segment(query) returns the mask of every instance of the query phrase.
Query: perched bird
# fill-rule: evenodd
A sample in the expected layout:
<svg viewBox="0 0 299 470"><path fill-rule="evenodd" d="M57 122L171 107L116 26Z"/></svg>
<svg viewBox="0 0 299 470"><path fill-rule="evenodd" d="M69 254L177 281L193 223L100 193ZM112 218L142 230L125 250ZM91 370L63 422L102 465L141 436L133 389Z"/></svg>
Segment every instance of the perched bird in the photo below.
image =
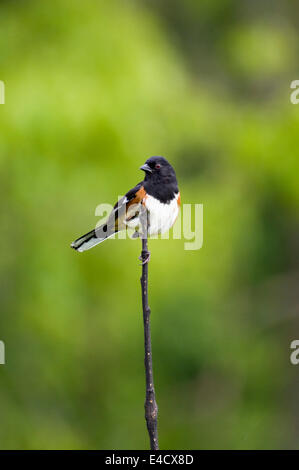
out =
<svg viewBox="0 0 299 470"><path fill-rule="evenodd" d="M174 169L165 158L159 156L155 156L148 159L140 169L145 172L145 178L116 203L106 223L100 226L77 239L70 246L81 253L101 243L112 236L116 233L129 227L135 229L134 237L142 236L142 223L141 219L142 207L148 211L148 221L147 232L148 236L161 234L169 230L175 222L179 212L180 202L180 194Z"/></svg>

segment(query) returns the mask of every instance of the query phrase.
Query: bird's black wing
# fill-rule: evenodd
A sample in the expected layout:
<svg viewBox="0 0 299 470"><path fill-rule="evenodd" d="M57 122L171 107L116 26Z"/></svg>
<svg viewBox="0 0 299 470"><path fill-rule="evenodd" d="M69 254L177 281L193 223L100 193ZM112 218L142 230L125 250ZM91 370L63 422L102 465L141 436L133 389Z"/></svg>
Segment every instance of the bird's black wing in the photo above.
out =
<svg viewBox="0 0 299 470"><path fill-rule="evenodd" d="M116 203L106 223L102 224L76 240L71 245L71 247L80 252L85 251L93 247L114 235L117 232L126 228L126 221L131 220L139 214L140 204L143 200L145 196L145 191L142 183L140 183L132 189Z"/></svg>
<svg viewBox="0 0 299 470"><path fill-rule="evenodd" d="M139 212L139 206L145 196L145 192L142 181L129 191L116 203L112 212L109 217L107 223L108 227L114 226L115 230L118 231L124 229L126 225L126 221L131 219L135 217Z"/></svg>

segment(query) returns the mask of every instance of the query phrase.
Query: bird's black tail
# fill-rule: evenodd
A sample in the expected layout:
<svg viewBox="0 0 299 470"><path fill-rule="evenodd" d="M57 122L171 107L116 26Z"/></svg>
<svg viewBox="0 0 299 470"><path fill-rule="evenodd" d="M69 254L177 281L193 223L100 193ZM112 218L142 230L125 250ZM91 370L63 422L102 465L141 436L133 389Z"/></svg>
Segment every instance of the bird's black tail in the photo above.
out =
<svg viewBox="0 0 299 470"><path fill-rule="evenodd" d="M109 231L107 224L103 224L105 225L100 226L77 239L70 246L79 252L83 252L90 249L106 240L116 233L115 229L110 229Z"/></svg>

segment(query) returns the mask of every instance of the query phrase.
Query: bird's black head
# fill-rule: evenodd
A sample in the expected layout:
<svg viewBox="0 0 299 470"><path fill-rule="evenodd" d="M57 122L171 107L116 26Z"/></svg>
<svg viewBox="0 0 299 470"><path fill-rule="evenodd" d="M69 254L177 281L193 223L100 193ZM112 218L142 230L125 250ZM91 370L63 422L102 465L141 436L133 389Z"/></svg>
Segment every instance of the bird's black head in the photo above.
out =
<svg viewBox="0 0 299 470"><path fill-rule="evenodd" d="M164 177L168 177L175 176L175 173L173 168L170 164L164 157L158 156L150 157L140 169L144 171L146 175L145 179L159 179Z"/></svg>
<svg viewBox="0 0 299 470"><path fill-rule="evenodd" d="M157 191L158 191L160 198L164 200L168 200L172 199L173 195L178 192L178 188L175 171L171 165L164 157L158 156L150 157L140 169L145 171L145 177L144 181L146 185L146 188L149 194L157 195Z"/></svg>

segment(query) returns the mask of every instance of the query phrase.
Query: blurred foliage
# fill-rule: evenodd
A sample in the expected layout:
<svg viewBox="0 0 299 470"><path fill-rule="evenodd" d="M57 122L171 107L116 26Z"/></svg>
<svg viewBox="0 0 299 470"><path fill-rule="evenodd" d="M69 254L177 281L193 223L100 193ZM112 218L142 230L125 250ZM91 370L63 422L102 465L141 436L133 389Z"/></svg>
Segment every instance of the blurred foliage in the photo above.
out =
<svg viewBox="0 0 299 470"><path fill-rule="evenodd" d="M1 449L148 448L143 406L144 394L143 342L138 257L140 250L139 241L111 240L81 256L68 248L71 241L96 224L95 207L102 202L112 203L143 177L138 169L149 155L165 155L175 166L184 203L204 203L204 247L198 251L184 251L184 240L151 240L150 297L156 390L159 409L160 448L297 448L298 408L296 402L299 386L297 368L289 364L290 341L298 336L298 161L299 107L290 104L290 81L299 78L295 73L298 48L298 6L291 2L244 1L228 0L103 1L55 0L51 2L13 0L0 2L0 78L6 84L6 103L0 109L0 177L3 206L1 213L2 252L0 261L1 297L0 338L6 343L6 366L0 366Z"/></svg>

